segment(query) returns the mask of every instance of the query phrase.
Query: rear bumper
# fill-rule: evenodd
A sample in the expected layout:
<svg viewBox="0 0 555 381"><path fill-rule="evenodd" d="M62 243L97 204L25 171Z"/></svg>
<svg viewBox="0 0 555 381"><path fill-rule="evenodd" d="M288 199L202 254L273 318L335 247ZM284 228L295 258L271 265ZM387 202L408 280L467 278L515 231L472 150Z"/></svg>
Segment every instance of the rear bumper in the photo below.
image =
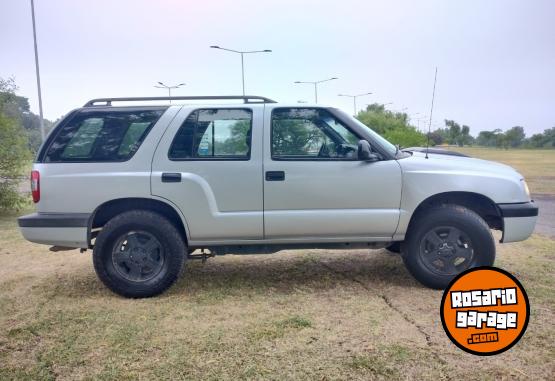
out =
<svg viewBox="0 0 555 381"><path fill-rule="evenodd" d="M533 201L525 203L505 204L498 204L503 220L503 235L501 241L502 243L521 241L526 239L531 235L534 230L538 214L538 208Z"/></svg>
<svg viewBox="0 0 555 381"><path fill-rule="evenodd" d="M90 214L76 213L35 213L18 218L18 223L22 234L24 238L32 242L43 244L69 247L84 248L88 248L88 227Z"/></svg>

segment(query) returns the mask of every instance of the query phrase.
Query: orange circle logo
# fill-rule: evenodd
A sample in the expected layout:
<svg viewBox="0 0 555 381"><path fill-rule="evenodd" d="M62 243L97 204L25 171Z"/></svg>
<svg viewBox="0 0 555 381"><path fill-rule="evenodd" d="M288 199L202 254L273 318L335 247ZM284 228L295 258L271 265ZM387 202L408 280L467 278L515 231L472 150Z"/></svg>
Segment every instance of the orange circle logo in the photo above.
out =
<svg viewBox="0 0 555 381"><path fill-rule="evenodd" d="M503 270L492 267L480 267L470 269L458 275L445 290L442 298L440 315L444 329L451 341L464 351L477 355L494 355L510 349L523 335L528 324L530 312L529 301L526 293L520 282L511 274Z"/></svg>

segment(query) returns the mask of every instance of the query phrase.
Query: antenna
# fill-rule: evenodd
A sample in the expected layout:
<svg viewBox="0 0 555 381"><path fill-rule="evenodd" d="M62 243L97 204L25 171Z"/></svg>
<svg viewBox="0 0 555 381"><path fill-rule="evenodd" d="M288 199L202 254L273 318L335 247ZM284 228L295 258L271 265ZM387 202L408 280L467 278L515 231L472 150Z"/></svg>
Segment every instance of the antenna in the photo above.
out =
<svg viewBox="0 0 555 381"><path fill-rule="evenodd" d="M426 154L425 158L428 159L428 155L430 139L431 127L433 112L435 93L436 84L437 78L437 68L436 66L435 71L434 82L432 98L430 116L429 121L429 125L427 137Z"/></svg>

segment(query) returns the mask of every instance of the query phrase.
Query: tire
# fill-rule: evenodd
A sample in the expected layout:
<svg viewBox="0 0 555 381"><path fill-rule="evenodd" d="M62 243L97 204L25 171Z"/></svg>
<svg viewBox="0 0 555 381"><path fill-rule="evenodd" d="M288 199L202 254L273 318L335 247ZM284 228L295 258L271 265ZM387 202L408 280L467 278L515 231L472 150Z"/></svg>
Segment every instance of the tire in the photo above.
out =
<svg viewBox="0 0 555 381"><path fill-rule="evenodd" d="M100 279L110 290L124 297L137 298L152 297L160 294L174 284L183 269L186 258L187 248L182 236L174 225L164 217L154 212L143 210L132 210L116 216L106 223L96 240L93 252L93 262L96 273Z"/></svg>
<svg viewBox="0 0 555 381"><path fill-rule="evenodd" d="M387 251L398 254L401 253L401 243L399 240L398 242L394 242L388 246L386 248Z"/></svg>
<svg viewBox="0 0 555 381"><path fill-rule="evenodd" d="M464 207L455 205L443 205L419 213L411 224L405 240L403 260L408 270L419 282L428 287L436 289L444 289L458 274L467 269L480 266L492 266L495 259L495 243L488 225L478 214Z"/></svg>

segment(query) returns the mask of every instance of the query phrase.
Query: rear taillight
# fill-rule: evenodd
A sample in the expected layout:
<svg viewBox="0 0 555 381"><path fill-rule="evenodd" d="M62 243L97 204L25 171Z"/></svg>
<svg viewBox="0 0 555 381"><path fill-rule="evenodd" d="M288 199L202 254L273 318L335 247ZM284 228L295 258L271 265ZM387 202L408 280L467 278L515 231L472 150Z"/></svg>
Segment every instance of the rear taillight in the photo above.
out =
<svg viewBox="0 0 555 381"><path fill-rule="evenodd" d="M39 202L40 198L40 175L39 171L33 170L31 173L31 187L33 202L35 203Z"/></svg>

